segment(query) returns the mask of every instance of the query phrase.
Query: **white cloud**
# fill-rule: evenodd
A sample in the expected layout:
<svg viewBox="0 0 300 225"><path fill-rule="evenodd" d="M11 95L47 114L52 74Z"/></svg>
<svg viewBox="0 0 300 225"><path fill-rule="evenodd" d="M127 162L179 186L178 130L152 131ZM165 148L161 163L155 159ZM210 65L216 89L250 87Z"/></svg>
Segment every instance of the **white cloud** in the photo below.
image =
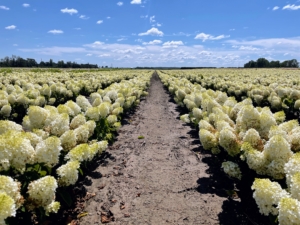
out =
<svg viewBox="0 0 300 225"><path fill-rule="evenodd" d="M163 42L160 40L154 40L149 42L144 42L141 44L146 45L155 45L160 44Z"/></svg>
<svg viewBox="0 0 300 225"><path fill-rule="evenodd" d="M0 6L0 9L7 10L9 10L9 8L5 6Z"/></svg>
<svg viewBox="0 0 300 225"><path fill-rule="evenodd" d="M112 18L109 16L105 18L110 19Z"/></svg>
<svg viewBox="0 0 300 225"><path fill-rule="evenodd" d="M143 15L139 17L145 19L149 17L148 15Z"/></svg>
<svg viewBox="0 0 300 225"><path fill-rule="evenodd" d="M125 38L120 38L116 40L119 42L124 40L128 40Z"/></svg>
<svg viewBox="0 0 300 225"><path fill-rule="evenodd" d="M288 5L285 6L281 9L286 10L286 9L289 10L296 10L300 9L300 5L297 6L293 4L293 5L288 4Z"/></svg>
<svg viewBox="0 0 300 225"><path fill-rule="evenodd" d="M86 20L90 18L85 15L80 15L79 18L81 19L85 19Z"/></svg>
<svg viewBox="0 0 300 225"><path fill-rule="evenodd" d="M105 57L110 57L110 54L100 54L102 55L98 55L98 57L102 58Z"/></svg>
<svg viewBox="0 0 300 225"><path fill-rule="evenodd" d="M16 26L15 25L11 25L6 27L5 28L5 29L12 30L16 28Z"/></svg>
<svg viewBox="0 0 300 225"><path fill-rule="evenodd" d="M76 30L81 30L81 28L73 28Z"/></svg>
<svg viewBox="0 0 300 225"><path fill-rule="evenodd" d="M182 41L169 41L164 43L163 44L163 48L177 48L179 46L184 45Z"/></svg>
<svg viewBox="0 0 300 225"><path fill-rule="evenodd" d="M141 4L142 3L141 0L132 0L131 3L132 4Z"/></svg>
<svg viewBox="0 0 300 225"><path fill-rule="evenodd" d="M150 19L150 23L155 23L156 21L155 20L155 16L151 16Z"/></svg>
<svg viewBox="0 0 300 225"><path fill-rule="evenodd" d="M245 46L241 45L243 46L238 47L240 46L233 46L231 47L238 48L240 50L241 50L256 51L261 49L257 48L256 48L252 46Z"/></svg>
<svg viewBox="0 0 300 225"><path fill-rule="evenodd" d="M117 4L118 6L122 6L123 4L123 2L118 2Z"/></svg>
<svg viewBox="0 0 300 225"><path fill-rule="evenodd" d="M99 20L98 19L97 24L102 24L103 22L103 20Z"/></svg>
<svg viewBox="0 0 300 225"><path fill-rule="evenodd" d="M23 7L28 8L26 7L30 7L30 4L25 3L24 2Z"/></svg>
<svg viewBox="0 0 300 225"><path fill-rule="evenodd" d="M13 46L18 46L18 44L13 44Z"/></svg>
<svg viewBox="0 0 300 225"><path fill-rule="evenodd" d="M137 35L142 36L150 35L155 36L162 36L165 34L161 31L160 31L156 28L152 28L148 30L148 31L144 33L140 33Z"/></svg>
<svg viewBox="0 0 300 225"><path fill-rule="evenodd" d="M78 12L78 10L71 8L73 9L64 8L66 9L61 9L62 14L63 13L67 13L71 15L73 14L77 14Z"/></svg>
<svg viewBox="0 0 300 225"><path fill-rule="evenodd" d="M94 55L89 53L87 54L86 55L86 56L90 56Z"/></svg>
<svg viewBox="0 0 300 225"><path fill-rule="evenodd" d="M235 29L233 28L231 29L228 30L230 31L235 31Z"/></svg>
<svg viewBox="0 0 300 225"><path fill-rule="evenodd" d="M276 5L275 8L274 6L272 10L274 11L279 9L278 5L277 7Z"/></svg>
<svg viewBox="0 0 300 225"><path fill-rule="evenodd" d="M61 30L57 30L56 29L48 31L48 33L56 34L60 34L65 33Z"/></svg>
<svg viewBox="0 0 300 225"><path fill-rule="evenodd" d="M157 27L161 27L163 25L159 23L156 24Z"/></svg>
<svg viewBox="0 0 300 225"><path fill-rule="evenodd" d="M201 33L197 35L196 35L195 39L199 39L203 41L204 43L207 40L218 40L230 37L230 35L225 35L213 36L209 34Z"/></svg>

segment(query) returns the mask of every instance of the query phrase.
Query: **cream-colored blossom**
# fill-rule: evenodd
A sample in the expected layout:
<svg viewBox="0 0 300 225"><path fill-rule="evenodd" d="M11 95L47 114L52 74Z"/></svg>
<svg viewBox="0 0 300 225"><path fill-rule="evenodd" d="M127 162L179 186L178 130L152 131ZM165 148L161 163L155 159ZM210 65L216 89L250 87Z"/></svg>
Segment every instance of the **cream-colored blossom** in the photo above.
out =
<svg viewBox="0 0 300 225"><path fill-rule="evenodd" d="M55 199L55 193L58 186L55 178L51 176L46 176L44 177L39 179L31 182L28 187L28 192L27 190L28 196L29 194L28 199L27 206L29 210L33 210L35 208L39 207L43 207L46 209Z"/></svg>

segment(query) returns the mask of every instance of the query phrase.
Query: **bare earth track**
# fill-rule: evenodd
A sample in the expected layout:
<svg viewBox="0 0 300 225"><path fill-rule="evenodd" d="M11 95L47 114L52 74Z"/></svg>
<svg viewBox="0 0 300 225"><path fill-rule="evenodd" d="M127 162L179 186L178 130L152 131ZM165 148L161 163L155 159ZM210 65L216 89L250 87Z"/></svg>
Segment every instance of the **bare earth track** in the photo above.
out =
<svg viewBox="0 0 300 225"><path fill-rule="evenodd" d="M234 189L233 182L222 173L219 168L220 164L215 157L202 150L197 133L191 127L184 124L179 120L179 111L160 81L156 73L152 78L148 97L140 103L135 112L125 120L125 125L119 130L117 140L107 151L109 157L86 179L85 188L88 193L96 194L86 202L84 211L89 213L80 219L80 225L91 225L104 223L125 225L130 224L149 224L154 225L171 224L259 224L252 221L243 210L240 198L229 198L225 191ZM137 139L142 135L144 139Z"/></svg>

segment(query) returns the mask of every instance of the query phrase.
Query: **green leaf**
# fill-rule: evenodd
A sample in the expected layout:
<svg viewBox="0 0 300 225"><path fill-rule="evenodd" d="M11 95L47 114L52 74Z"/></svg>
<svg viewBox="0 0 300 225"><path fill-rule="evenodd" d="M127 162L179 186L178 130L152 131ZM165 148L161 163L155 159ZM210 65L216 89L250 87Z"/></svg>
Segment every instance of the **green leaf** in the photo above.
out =
<svg viewBox="0 0 300 225"><path fill-rule="evenodd" d="M40 171L39 172L39 173L42 177L47 175L47 171L42 170Z"/></svg>
<svg viewBox="0 0 300 225"><path fill-rule="evenodd" d="M138 136L138 139L144 139L144 136Z"/></svg>
<svg viewBox="0 0 300 225"><path fill-rule="evenodd" d="M82 169L80 167L78 170L81 175L83 176L84 175Z"/></svg>

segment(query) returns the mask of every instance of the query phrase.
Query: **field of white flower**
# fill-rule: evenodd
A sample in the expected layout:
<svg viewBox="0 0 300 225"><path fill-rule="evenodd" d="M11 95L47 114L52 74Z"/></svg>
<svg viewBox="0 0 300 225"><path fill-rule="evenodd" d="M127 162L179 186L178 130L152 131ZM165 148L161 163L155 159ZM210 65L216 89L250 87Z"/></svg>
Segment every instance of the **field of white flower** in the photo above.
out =
<svg viewBox="0 0 300 225"><path fill-rule="evenodd" d="M222 167L225 173L238 180L242 178L245 172L240 169L241 165L246 164L246 169L255 171L257 176L251 188L254 192L253 196L261 214L277 216L280 225L295 225L300 224L300 130L299 122L300 90L300 70L272 70L268 69L254 70L235 70L225 69L221 70L166 71L159 71L158 73L163 83L174 97L177 104L188 109L190 113L181 116L181 120L196 125L199 129L199 138L204 149L225 158Z"/></svg>
<svg viewBox="0 0 300 225"><path fill-rule="evenodd" d="M121 125L121 119L124 112L139 104L140 98L147 95L146 90L150 83L150 79L153 71L128 71L98 72L94 71L77 73L70 71L62 71L58 73L45 72L41 73L31 72L27 70L14 70L11 74L0 74L0 224L4 224L19 213L35 214L37 221L42 220L44 216L59 210L61 202L55 200L58 194L70 205L70 198L67 187L75 184L79 176L84 176L83 172L94 158L100 155L107 147L109 142L113 141L115 132Z"/></svg>

